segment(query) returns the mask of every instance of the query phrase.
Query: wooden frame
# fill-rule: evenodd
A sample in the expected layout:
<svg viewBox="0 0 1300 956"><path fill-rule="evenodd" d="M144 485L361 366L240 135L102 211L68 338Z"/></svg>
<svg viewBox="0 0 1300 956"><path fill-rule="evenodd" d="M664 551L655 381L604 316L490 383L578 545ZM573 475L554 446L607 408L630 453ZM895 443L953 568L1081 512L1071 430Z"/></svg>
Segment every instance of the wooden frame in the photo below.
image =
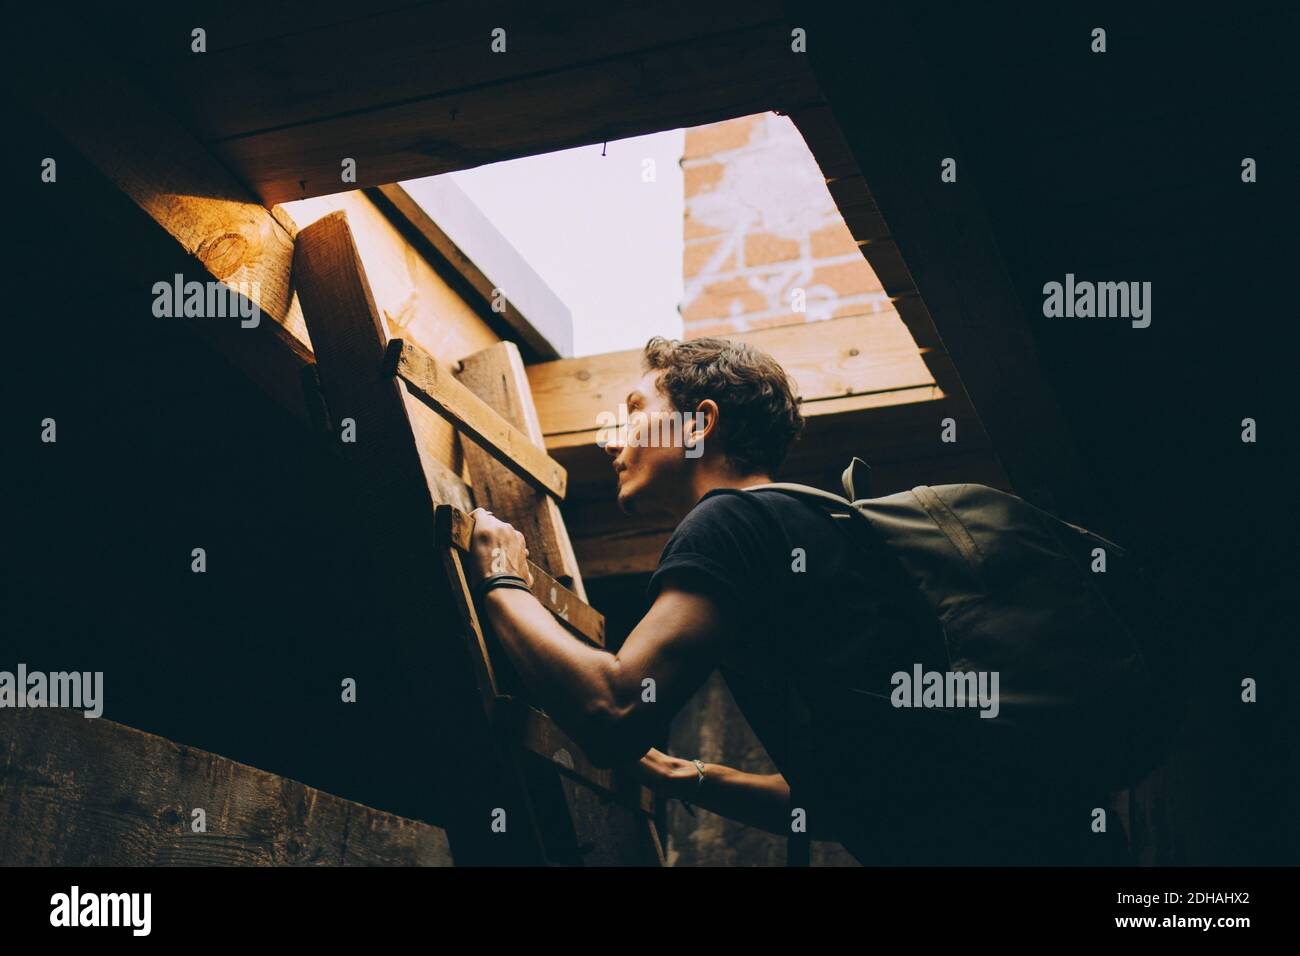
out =
<svg viewBox="0 0 1300 956"><path fill-rule="evenodd" d="M470 436L502 464L537 488L559 499L564 497L567 479L566 471L525 435L509 423L490 406L448 374L440 370L437 360L415 343L398 339L388 342L382 366L384 374L397 376L404 382L412 394Z"/></svg>

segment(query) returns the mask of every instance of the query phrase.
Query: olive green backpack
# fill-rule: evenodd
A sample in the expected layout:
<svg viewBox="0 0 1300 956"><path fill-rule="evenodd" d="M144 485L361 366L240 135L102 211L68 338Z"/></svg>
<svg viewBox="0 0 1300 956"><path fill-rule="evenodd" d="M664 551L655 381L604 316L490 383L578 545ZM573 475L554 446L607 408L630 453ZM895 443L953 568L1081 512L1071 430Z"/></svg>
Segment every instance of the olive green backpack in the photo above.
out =
<svg viewBox="0 0 1300 956"><path fill-rule="evenodd" d="M868 535L863 547L881 547L894 556L922 599L912 603L942 627L951 670L999 673L999 713L994 719L962 720L971 745L1018 755L1026 772L1060 774L1116 789L1135 782L1163 761L1175 724L1172 693L1162 675L1150 666L1143 651L1145 620L1142 579L1131 557L1113 542L1048 514L1013 495L979 484L925 486L879 498L860 497L869 469L856 457L842 476L846 498L804 485L777 483L746 487L783 491L818 506Z"/></svg>

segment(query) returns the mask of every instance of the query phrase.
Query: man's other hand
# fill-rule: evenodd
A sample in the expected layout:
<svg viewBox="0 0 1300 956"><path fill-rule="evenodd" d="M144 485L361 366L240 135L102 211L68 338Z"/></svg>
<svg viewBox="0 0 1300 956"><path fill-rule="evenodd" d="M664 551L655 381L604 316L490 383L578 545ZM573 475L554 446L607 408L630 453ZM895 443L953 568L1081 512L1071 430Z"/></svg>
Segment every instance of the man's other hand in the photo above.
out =
<svg viewBox="0 0 1300 956"><path fill-rule="evenodd" d="M694 762L665 754L652 747L637 763L625 768L630 776L660 794L673 797L688 797L693 794L698 782L698 773Z"/></svg>
<svg viewBox="0 0 1300 956"><path fill-rule="evenodd" d="M517 575L525 580L531 588L534 580L527 561L529 553L523 534L482 508L477 508L469 514L475 520L466 570L471 585L490 575L504 573Z"/></svg>

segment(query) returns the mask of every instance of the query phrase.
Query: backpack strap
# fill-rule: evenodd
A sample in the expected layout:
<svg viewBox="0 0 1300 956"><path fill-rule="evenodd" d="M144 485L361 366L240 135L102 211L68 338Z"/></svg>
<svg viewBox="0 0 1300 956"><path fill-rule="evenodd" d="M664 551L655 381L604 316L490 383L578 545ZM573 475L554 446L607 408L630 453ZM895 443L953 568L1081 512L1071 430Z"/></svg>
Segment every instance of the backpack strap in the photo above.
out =
<svg viewBox="0 0 1300 956"><path fill-rule="evenodd" d="M864 514L848 499L814 487L795 483L785 483L776 482L744 487L741 491L752 491L768 489L782 491L803 499L819 507L833 519L851 522L858 520L871 534L876 535L869 518Z"/></svg>
<svg viewBox="0 0 1300 956"><path fill-rule="evenodd" d="M739 490L750 491L768 489L784 491L801 496L815 498L838 505L846 511L857 512L851 501L841 496L810 486L794 483L774 482L769 483L747 486Z"/></svg>

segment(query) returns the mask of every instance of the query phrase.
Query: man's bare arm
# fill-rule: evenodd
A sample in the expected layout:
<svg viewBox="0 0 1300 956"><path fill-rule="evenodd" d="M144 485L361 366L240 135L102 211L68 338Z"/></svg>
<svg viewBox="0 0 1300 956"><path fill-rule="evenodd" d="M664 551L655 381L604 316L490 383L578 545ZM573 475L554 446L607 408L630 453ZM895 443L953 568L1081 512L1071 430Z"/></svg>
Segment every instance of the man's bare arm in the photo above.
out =
<svg viewBox="0 0 1300 956"><path fill-rule="evenodd" d="M704 595L667 587L659 596L616 655L590 647L572 637L529 592L511 589L490 590L485 600L486 613L509 658L541 705L599 765L634 762L664 736L669 722L715 667L723 626L718 606Z"/></svg>

